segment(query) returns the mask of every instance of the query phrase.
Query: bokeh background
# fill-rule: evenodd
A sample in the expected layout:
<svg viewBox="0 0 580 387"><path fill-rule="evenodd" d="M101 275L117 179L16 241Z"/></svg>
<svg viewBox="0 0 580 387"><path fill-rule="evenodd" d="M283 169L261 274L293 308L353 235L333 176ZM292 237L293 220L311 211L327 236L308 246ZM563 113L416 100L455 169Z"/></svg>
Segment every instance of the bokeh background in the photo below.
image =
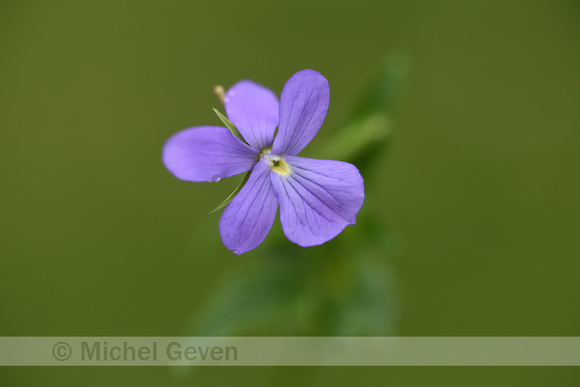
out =
<svg viewBox="0 0 580 387"><path fill-rule="evenodd" d="M331 87L331 105L325 125L307 151L314 158L319 145L332 140L332 128L342 123L357 96L390 52L404 53L413 63L397 108L395 129L390 147L380 156L372 192L396 245L386 259L396 283L399 311L393 334L410 336L579 336L580 328L580 4L576 1L503 0L483 1L291 1L94 1L1 1L0 10L0 336L178 336L196 308L223 283L224 273L260 251L237 257L228 252L218 240L218 214L207 215L240 181L232 178L212 185L180 182L165 170L160 159L162 143L173 133L190 126L219 123L210 107L219 107L211 91L216 84L227 86L247 77L280 92L285 81L298 70L312 67L328 77ZM568 386L580 383L578 368L245 368L209 367L177 379L168 368L0 368L0 386L127 385L150 386L224 385L327 385Z"/></svg>

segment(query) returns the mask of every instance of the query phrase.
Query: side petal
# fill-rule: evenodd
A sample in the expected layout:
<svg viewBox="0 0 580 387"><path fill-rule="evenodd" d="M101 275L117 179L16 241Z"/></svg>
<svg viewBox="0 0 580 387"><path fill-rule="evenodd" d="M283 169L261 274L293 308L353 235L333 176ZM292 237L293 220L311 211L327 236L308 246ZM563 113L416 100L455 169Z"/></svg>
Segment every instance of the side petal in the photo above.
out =
<svg viewBox="0 0 580 387"><path fill-rule="evenodd" d="M359 170L353 165L342 161L316 160L293 156L286 156L285 160L290 168L290 172L284 176L276 173L271 174L274 191L278 199L280 207L280 217L283 230L289 240L303 247L318 245L327 242L336 236L348 225L356 223L356 216L364 201L364 182Z"/></svg>
<svg viewBox="0 0 580 387"><path fill-rule="evenodd" d="M286 83L282 91L280 101L280 116L278 133L273 145L272 153L280 155L297 155L314 137L320 128L325 118L329 104L330 95L329 84L325 77L313 70L303 70L293 75Z"/></svg>
<svg viewBox="0 0 580 387"><path fill-rule="evenodd" d="M238 129L246 141L253 147L260 150L271 146L273 141L275 129L278 125L279 113L279 104L277 96L270 90L254 82L248 80L244 80L237 83L228 90L225 96L225 107L228 118Z"/></svg>
<svg viewBox="0 0 580 387"><path fill-rule="evenodd" d="M262 161L257 163L252 172L247 183L225 209L220 219L219 226L221 239L225 246L235 254L242 254L255 248L262 242L273 225L278 207L277 199L272 188L269 165Z"/></svg>
<svg viewBox="0 0 580 387"><path fill-rule="evenodd" d="M163 150L162 158L166 168L178 178L184 180L197 182L212 181L217 181L222 178L227 177L251 170L258 160L258 151L248 146L231 134L228 129L223 127L202 126L186 129L175 134L166 141Z"/></svg>

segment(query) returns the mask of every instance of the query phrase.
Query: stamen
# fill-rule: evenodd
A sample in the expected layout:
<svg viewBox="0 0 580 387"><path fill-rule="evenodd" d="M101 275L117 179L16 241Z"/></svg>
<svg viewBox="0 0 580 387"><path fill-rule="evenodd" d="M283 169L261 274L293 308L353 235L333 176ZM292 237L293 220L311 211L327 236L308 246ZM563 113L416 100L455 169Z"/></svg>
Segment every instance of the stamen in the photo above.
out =
<svg viewBox="0 0 580 387"><path fill-rule="evenodd" d="M216 85L214 88L214 93L220 102L222 106L225 106L225 91L224 87L220 85Z"/></svg>
<svg viewBox="0 0 580 387"><path fill-rule="evenodd" d="M267 148L262 149L260 153L259 152L258 160L259 160L266 155L270 154L271 152L271 147L267 147Z"/></svg>

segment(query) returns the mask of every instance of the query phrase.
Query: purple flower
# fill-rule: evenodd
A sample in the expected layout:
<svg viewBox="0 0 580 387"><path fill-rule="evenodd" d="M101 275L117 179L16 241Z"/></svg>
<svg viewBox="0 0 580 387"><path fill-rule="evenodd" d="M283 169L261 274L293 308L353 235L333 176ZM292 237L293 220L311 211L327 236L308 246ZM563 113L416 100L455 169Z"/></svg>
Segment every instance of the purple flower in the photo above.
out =
<svg viewBox="0 0 580 387"><path fill-rule="evenodd" d="M284 85L279 102L275 94L267 88L248 80L240 81L228 90L225 96L225 107L229 120L237 127L247 144L236 137L225 127L202 126L186 129L170 137L163 148L163 163L179 179L197 182L214 181L244 172L251 171L248 181L223 211L219 224L221 238L225 246L237 255L255 249L263 240L273 225L279 205L281 223L284 233L289 240L303 247L319 245L333 239L348 225L355 223L357 214L364 201L364 184L362 176L355 166L346 162L305 158L296 156L314 137L324 121L329 104L329 85L325 77L313 70L303 70L293 75ZM276 126L279 131L274 139Z"/></svg>

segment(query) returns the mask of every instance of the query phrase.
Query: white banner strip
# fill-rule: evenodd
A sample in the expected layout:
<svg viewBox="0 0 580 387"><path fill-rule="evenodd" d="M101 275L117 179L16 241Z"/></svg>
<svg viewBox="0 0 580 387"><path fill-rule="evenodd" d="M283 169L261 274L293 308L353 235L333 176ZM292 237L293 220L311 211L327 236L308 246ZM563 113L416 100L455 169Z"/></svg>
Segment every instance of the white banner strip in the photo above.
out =
<svg viewBox="0 0 580 387"><path fill-rule="evenodd" d="M580 337L0 337L0 366L260 366L580 366Z"/></svg>

